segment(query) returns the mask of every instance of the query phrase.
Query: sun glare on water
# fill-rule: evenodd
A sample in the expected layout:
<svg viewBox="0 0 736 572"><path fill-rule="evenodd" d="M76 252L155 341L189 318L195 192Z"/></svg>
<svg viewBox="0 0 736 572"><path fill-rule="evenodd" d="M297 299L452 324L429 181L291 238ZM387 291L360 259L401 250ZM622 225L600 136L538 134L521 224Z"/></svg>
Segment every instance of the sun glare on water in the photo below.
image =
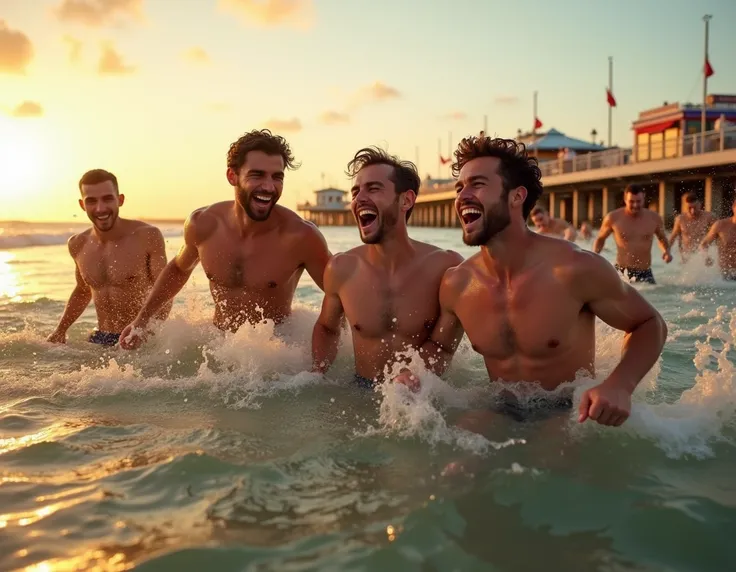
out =
<svg viewBox="0 0 736 572"><path fill-rule="evenodd" d="M18 197L20 193L37 192L40 188L45 160L44 146L40 138L38 126L34 125L24 125L22 121L6 117L0 117L0 210L3 201Z"/></svg>

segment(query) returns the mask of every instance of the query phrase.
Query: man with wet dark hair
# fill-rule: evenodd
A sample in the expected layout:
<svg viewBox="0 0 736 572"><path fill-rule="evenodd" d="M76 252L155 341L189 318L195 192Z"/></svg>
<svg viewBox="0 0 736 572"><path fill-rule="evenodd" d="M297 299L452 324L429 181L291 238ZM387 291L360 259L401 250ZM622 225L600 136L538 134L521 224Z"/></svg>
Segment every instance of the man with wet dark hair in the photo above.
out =
<svg viewBox="0 0 736 572"><path fill-rule="evenodd" d="M71 237L68 242L68 249L75 263L76 284L57 327L47 340L56 343L65 343L67 330L81 315L93 299L99 326L89 337L90 342L106 346L115 346L123 329L135 316L142 306L156 279L166 264L166 256L164 239L159 229L141 221L119 218L119 210L126 198L119 190L117 177L111 172L101 169L94 169L85 173L79 181L80 205L92 223L92 228ZM166 319L172 305L161 305L156 314L157 319Z"/></svg>
<svg viewBox="0 0 736 572"><path fill-rule="evenodd" d="M577 236L575 229L563 219L551 217L548 211L543 206L535 206L530 213L530 217L535 226L538 230L539 234L559 237L574 242Z"/></svg>
<svg viewBox="0 0 736 572"><path fill-rule="evenodd" d="M363 245L334 256L327 265L324 280L325 295L320 315L314 328L312 346L314 371L324 372L330 367L337 353L343 317L347 318L352 331L356 371L355 382L368 387L384 380L384 376L396 360L398 353L410 348L418 348L426 341L439 314L438 292L441 279L446 269L463 261L460 254L408 238L407 224L419 191L420 181L415 165L373 147L361 149L348 164L347 173L353 180L351 209L357 222Z"/></svg>
<svg viewBox="0 0 736 572"><path fill-rule="evenodd" d="M481 251L445 273L440 290L441 314L422 350L428 365L438 376L445 370L464 332L475 350L483 356L490 381L538 383L543 390L554 391L563 383L573 381L582 370L594 375L596 316L616 329L626 332L621 361L604 382L584 392L579 409L579 422L590 418L604 425L620 426L629 416L633 390L658 359L668 331L660 314L633 288L622 280L608 261L567 241L540 235L530 230L525 221L542 192L541 174L535 158L528 155L524 145L513 140L469 137L460 141L452 171L457 178L455 207L462 223L464 244L481 247ZM556 392L549 397L549 406L571 408L571 398ZM518 407L507 392L506 412Z"/></svg>
<svg viewBox="0 0 736 572"><path fill-rule="evenodd" d="M683 212L675 218L674 225L669 240L670 249L677 241L683 264L688 261L690 256L699 249L700 244L707 234L711 226L716 220L712 213L703 210L703 206L696 194L688 191L683 197Z"/></svg>
<svg viewBox="0 0 736 572"><path fill-rule="evenodd" d="M277 204L283 190L285 170L298 168L288 142L267 130L254 130L244 135L231 145L228 153L226 177L235 192L235 199L216 203L192 212L184 227L184 244L176 256L165 268L143 307L133 322L123 332L120 345L129 350L141 345L149 318L181 290L200 260L208 280L215 307L213 322L221 330L237 331L244 323L255 324L267 319L279 324L290 315L293 297L301 275L306 270L321 290L324 269L330 254L323 236L313 224L305 221L294 212Z"/></svg>

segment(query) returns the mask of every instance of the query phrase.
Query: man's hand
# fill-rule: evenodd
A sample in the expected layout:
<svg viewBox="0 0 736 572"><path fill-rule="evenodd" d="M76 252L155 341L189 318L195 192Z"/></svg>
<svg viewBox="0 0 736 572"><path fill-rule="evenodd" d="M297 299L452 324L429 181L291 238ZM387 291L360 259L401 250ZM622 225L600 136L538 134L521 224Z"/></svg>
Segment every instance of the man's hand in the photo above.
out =
<svg viewBox="0 0 736 572"><path fill-rule="evenodd" d="M398 376L394 377L392 380L393 383L397 383L405 385L413 392L417 393L420 389L421 385L418 377L409 370L405 368L401 370Z"/></svg>
<svg viewBox="0 0 736 572"><path fill-rule="evenodd" d="M148 336L147 327L146 329L147 324L138 324L135 321L124 328L119 339L119 346L126 350L134 350L141 346L146 340Z"/></svg>
<svg viewBox="0 0 736 572"><path fill-rule="evenodd" d="M52 343L56 343L65 344L66 342L66 333L62 331L56 330L47 337L47 341Z"/></svg>
<svg viewBox="0 0 736 572"><path fill-rule="evenodd" d="M668 251L667 251L663 253L662 258L668 265L673 259L673 258L670 252Z"/></svg>
<svg viewBox="0 0 736 572"><path fill-rule="evenodd" d="M583 423L588 417L602 425L613 426L620 426L629 418L631 407L631 394L627 389L608 384L604 382L599 385L585 391L582 396L579 408L579 423Z"/></svg>

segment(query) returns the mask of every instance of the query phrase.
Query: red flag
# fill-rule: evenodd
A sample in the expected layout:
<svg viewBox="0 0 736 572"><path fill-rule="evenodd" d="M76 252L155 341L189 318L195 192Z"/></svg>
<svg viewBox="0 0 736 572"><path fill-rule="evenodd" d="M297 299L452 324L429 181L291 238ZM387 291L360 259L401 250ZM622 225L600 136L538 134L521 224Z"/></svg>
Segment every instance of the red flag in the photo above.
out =
<svg viewBox="0 0 736 572"><path fill-rule="evenodd" d="M534 125L534 129L540 129L543 125L543 124L539 118L535 118Z"/></svg>
<svg viewBox="0 0 736 572"><path fill-rule="evenodd" d="M442 165L444 165L452 161L451 160L450 158L445 159L441 154L440 156L440 161Z"/></svg>
<svg viewBox="0 0 736 572"><path fill-rule="evenodd" d="M608 105L611 107L616 107L617 103L615 98L612 93L608 88L606 91Z"/></svg>
<svg viewBox="0 0 736 572"><path fill-rule="evenodd" d="M706 78L710 77L714 74L714 70L709 61L706 57L704 68L704 73Z"/></svg>

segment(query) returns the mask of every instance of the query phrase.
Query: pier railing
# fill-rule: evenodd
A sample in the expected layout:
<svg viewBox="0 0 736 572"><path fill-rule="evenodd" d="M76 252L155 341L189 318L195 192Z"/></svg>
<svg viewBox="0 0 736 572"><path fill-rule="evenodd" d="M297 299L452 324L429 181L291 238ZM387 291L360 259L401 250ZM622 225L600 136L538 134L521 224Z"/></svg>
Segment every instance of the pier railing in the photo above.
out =
<svg viewBox="0 0 736 572"><path fill-rule="evenodd" d="M632 148L618 148L578 155L564 159L556 159L541 161L539 165L543 176L552 176L583 171L621 166L632 163L677 158L690 155L705 153L718 152L730 149L736 149L736 126L728 126L720 129L707 132L688 135L673 139L651 142L646 146L636 146Z"/></svg>

